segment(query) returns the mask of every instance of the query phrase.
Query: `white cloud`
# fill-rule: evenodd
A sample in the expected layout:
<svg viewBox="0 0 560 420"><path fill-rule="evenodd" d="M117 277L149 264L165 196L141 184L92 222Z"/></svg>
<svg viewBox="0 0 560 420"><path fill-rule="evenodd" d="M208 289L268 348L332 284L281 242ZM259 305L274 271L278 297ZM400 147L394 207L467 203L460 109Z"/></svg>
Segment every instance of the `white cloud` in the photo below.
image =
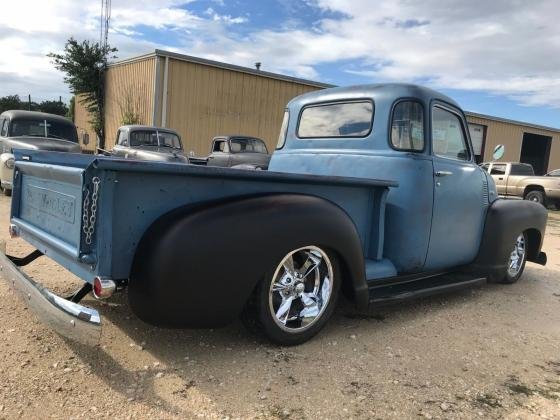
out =
<svg viewBox="0 0 560 420"><path fill-rule="evenodd" d="M264 70L281 72L321 80L318 65L341 63L339 71L357 73L376 81L420 81L437 88L453 88L482 91L510 97L522 104L558 107L560 103L560 33L557 29L560 9L556 0L537 0L530 2L518 0L473 1L404 0L305 0L305 4L324 12L324 17L303 28L299 18L271 29L247 31L247 17L241 9L235 17L221 12L224 0L213 0L215 6L201 16L189 11L189 0L113 0L110 43L118 47L120 57L146 52L158 47L247 66L261 60ZM60 75L51 65L44 54L61 48L68 37L98 39L99 2L67 0L18 0L0 13L0 50L9 54L0 54L0 95L14 93L53 96L67 92ZM169 42L150 42L140 34L147 27L161 40L171 37ZM243 35L236 34L235 28L243 24Z"/></svg>
<svg viewBox="0 0 560 420"><path fill-rule="evenodd" d="M525 105L560 106L560 33L557 29L557 23L560 19L560 8L556 0L540 0L529 2L514 0L501 0L490 2L479 0L467 2L456 0L443 2L436 0L409 1L379 0L308 0L316 7L324 11L338 13L342 18L323 18L312 29L266 30L252 33L245 40L226 37L196 44L194 54L203 54L211 47L213 54L225 60L235 57L238 51L251 51L247 62L262 61L264 69L289 72L305 77L320 77L315 69L318 64L333 63L348 59L360 64L350 67L343 67L339 70L359 73L377 81L420 81L437 88L453 88L484 91L509 97Z"/></svg>

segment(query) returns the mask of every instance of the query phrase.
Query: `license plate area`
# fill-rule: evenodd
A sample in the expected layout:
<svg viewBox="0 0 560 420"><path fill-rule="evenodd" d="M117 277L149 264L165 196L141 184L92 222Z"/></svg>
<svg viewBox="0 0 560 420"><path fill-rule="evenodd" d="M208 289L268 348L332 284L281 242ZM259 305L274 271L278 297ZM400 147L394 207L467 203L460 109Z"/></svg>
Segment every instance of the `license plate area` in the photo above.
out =
<svg viewBox="0 0 560 420"><path fill-rule="evenodd" d="M33 176L24 175L22 181L20 219L66 242L78 249L80 239L81 187L57 181L41 179Z"/></svg>
<svg viewBox="0 0 560 420"><path fill-rule="evenodd" d="M84 170L80 168L18 161L16 165L14 195L12 201L12 223L19 227L20 234L26 239L31 239L34 244L38 241L45 246L55 248L63 254L76 258L78 257L81 242L82 188Z"/></svg>

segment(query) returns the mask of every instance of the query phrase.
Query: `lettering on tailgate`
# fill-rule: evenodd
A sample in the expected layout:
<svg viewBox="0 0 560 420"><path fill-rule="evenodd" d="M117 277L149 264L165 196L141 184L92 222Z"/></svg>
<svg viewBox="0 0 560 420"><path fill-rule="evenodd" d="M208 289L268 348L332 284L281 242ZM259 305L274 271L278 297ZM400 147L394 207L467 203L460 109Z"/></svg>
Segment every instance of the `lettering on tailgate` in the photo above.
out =
<svg viewBox="0 0 560 420"><path fill-rule="evenodd" d="M75 220L75 197L45 188L40 187L28 184L24 190L26 202L29 206L63 221L69 223L73 224Z"/></svg>

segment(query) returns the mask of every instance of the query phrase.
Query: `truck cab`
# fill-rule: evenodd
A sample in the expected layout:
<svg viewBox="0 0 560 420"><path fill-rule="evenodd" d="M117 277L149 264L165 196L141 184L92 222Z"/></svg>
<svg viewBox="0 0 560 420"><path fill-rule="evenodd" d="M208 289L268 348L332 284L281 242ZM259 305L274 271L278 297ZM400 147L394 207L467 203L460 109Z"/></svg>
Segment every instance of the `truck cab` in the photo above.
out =
<svg viewBox="0 0 560 420"><path fill-rule="evenodd" d="M283 129L269 167L270 171L293 172L328 176L333 174L374 179L392 179L399 183L399 187L390 190L387 197L384 256L394 264L394 274L426 272L467 264L475 258L480 246L488 208L497 197L494 182L475 162L465 116L456 102L440 93L413 85L385 84L332 89L302 95L289 103L285 112Z"/></svg>
<svg viewBox="0 0 560 420"><path fill-rule="evenodd" d="M0 189L4 195L11 196L14 162L13 149L44 150L77 153L82 153L78 140L76 128L72 121L62 116L40 112L21 110L4 111L0 116Z"/></svg>

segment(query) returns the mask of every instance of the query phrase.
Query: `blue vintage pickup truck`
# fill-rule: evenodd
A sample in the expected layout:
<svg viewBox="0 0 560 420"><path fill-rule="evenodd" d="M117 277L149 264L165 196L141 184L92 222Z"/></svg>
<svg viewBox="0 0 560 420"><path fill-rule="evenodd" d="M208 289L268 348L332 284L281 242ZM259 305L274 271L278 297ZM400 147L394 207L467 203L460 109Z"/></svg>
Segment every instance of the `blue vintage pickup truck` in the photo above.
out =
<svg viewBox="0 0 560 420"><path fill-rule="evenodd" d="M545 208L532 202L498 199L493 180L475 163L464 114L453 100L432 90L413 85L389 84L328 89L299 96L287 105L277 147L267 172L179 164L133 161L109 157L17 150L10 232L32 244L37 250L26 257L0 256L1 273L49 325L65 336L90 344L98 341L102 323L98 312L79 303L90 292L100 300L126 288L132 312L150 324L169 327L214 327L223 325L240 316L277 343L289 345L304 342L318 332L329 319L342 292L361 310L377 305L490 281L512 283L519 279L527 261L546 264L546 256L541 250L547 217ZM70 296L58 297L26 276L18 269L44 254L84 280L84 286Z"/></svg>

